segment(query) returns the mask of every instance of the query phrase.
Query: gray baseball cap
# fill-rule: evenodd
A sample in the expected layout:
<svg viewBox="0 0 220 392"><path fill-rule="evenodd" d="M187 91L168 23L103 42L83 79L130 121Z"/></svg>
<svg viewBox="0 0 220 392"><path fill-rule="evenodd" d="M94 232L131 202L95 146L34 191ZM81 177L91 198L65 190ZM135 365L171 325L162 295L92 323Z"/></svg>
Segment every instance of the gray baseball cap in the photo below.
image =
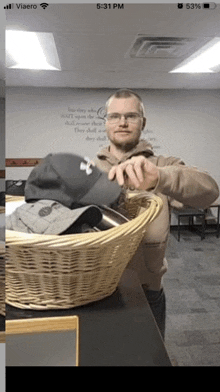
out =
<svg viewBox="0 0 220 392"><path fill-rule="evenodd" d="M12 214L6 217L6 229L29 233L44 234L52 234L56 235L65 232L70 226L79 222L81 224L86 223L92 227L98 224L102 218L102 212L98 207L93 205L72 209L67 208L57 201L51 200L40 200L33 203L26 203L17 208Z"/></svg>
<svg viewBox="0 0 220 392"><path fill-rule="evenodd" d="M27 180L25 187L25 200L28 202L44 199L48 199L57 201L69 208L75 207L76 204L80 205L103 205L110 206L117 201L122 191L118 183L108 180L108 175L90 163L88 158L84 158L80 156L68 153L56 153L47 155L40 164L35 167L31 172Z"/></svg>

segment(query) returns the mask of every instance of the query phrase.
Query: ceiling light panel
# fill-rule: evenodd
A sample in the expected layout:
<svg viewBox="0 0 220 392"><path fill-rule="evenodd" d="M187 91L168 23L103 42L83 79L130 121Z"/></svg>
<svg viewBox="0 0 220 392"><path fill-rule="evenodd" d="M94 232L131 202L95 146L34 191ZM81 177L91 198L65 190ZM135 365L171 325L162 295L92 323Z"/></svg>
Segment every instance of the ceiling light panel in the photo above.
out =
<svg viewBox="0 0 220 392"><path fill-rule="evenodd" d="M216 37L208 42L208 43L189 57L171 71L169 73L216 73L220 72L220 37Z"/></svg>
<svg viewBox="0 0 220 392"><path fill-rule="evenodd" d="M10 30L6 30L6 67L10 68L19 69L42 70L61 70L60 62L59 60L53 35L52 33L41 33L22 31Z"/></svg>

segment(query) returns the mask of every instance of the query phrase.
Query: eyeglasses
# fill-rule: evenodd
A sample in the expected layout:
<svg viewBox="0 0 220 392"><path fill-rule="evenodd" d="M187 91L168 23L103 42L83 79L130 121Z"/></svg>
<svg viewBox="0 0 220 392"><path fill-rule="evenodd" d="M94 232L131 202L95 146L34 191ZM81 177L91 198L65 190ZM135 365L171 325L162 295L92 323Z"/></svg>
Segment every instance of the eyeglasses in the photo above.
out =
<svg viewBox="0 0 220 392"><path fill-rule="evenodd" d="M110 113L106 115L106 121L107 121L111 124L115 124L120 122L122 116L123 116L125 120L129 123L137 123L139 119L143 117L141 114L133 112L124 114L116 113Z"/></svg>

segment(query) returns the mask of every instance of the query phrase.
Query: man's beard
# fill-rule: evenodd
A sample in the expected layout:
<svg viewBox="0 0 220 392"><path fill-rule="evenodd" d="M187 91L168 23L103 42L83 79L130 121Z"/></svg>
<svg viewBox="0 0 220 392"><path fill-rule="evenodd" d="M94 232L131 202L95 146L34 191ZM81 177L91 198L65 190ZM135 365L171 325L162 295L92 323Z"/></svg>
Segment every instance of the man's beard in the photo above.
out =
<svg viewBox="0 0 220 392"><path fill-rule="evenodd" d="M114 146L119 150L120 150L126 153L127 152L128 152L132 149L138 144L140 136L140 133L136 135L134 139L122 141L115 140L117 139L113 137L111 139L108 134L109 139Z"/></svg>
<svg viewBox="0 0 220 392"><path fill-rule="evenodd" d="M134 148L138 143L138 140L132 140L134 141L126 142L122 142L112 141L113 145L114 144L116 148L124 152L127 152Z"/></svg>

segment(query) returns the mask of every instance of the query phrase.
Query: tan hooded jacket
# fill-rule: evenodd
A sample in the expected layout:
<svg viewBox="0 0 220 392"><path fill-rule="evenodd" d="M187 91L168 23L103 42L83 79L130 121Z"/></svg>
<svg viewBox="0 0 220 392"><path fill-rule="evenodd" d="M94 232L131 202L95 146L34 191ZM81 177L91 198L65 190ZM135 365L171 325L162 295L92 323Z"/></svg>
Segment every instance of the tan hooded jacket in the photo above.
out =
<svg viewBox="0 0 220 392"><path fill-rule="evenodd" d="M123 160L119 161L116 157L111 154L108 147L103 148L96 156L95 163L101 170L108 172L112 166L117 165L133 156L142 155L149 159L153 163L159 167L159 178L156 187L150 191L162 198L163 203L163 207L162 211L159 215L148 227L145 237L131 262L129 264L129 268L133 268L137 271L141 283L147 285L150 290L159 290L162 286L162 276L167 270L167 263L165 254L170 228L171 207L180 208L184 206L189 206L197 208L207 208L218 198L219 194L218 186L213 178L206 172L200 172L197 168L186 166L182 160L174 157L155 156L152 150L151 144L144 140L140 140L137 146L124 155Z"/></svg>

